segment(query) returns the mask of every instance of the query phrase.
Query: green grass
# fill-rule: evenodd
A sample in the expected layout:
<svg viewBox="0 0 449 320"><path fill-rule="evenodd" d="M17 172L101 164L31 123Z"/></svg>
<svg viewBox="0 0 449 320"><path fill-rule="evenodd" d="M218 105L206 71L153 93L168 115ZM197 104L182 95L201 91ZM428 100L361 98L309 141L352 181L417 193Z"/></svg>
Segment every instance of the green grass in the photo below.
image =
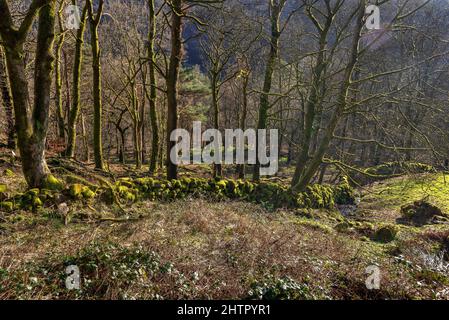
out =
<svg viewBox="0 0 449 320"><path fill-rule="evenodd" d="M377 206L387 209L397 210L404 205L428 197L430 201L434 203L438 206L445 212L449 212L449 177L441 173L435 174L414 175L390 180L379 183L372 186L368 194L364 197L364 201L371 202L376 202Z"/></svg>

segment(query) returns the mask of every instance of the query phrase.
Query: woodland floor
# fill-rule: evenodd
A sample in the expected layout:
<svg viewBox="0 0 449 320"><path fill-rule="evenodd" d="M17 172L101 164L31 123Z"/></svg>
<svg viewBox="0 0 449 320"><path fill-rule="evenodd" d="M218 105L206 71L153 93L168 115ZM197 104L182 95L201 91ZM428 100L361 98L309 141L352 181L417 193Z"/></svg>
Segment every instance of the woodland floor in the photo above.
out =
<svg viewBox="0 0 449 320"><path fill-rule="evenodd" d="M449 299L449 268L447 251L449 247L449 225L431 225L417 228L398 224L401 206L431 195L441 208L449 211L449 184L445 184L443 174L429 174L391 179L360 189L361 202L356 211L346 218L336 211L314 210L309 212L288 210L267 211L259 205L236 201L213 202L206 199L187 199L169 203L141 202L125 207L126 214L116 212L117 208L98 203L72 205L71 210L88 218L65 223L55 212L55 208L49 208L39 214L24 211L11 213L0 212L0 299L20 298L33 299L232 299L259 298L318 299ZM374 242L366 233L386 223L397 225L400 231L394 241L387 243ZM0 168L1 173L8 167L15 175L0 175L0 183L6 183L11 190L23 190L25 186L19 167L3 163ZM76 264L81 270L81 290L70 291L65 288L65 267ZM366 267L377 264L381 272L381 286L379 290L368 290L365 285Z"/></svg>

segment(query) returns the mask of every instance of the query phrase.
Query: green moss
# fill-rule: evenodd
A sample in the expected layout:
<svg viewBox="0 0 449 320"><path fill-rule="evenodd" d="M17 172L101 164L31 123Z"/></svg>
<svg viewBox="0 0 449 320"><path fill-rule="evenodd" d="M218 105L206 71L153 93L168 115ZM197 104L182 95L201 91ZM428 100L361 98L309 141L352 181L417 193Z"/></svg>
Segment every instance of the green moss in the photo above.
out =
<svg viewBox="0 0 449 320"><path fill-rule="evenodd" d="M14 207L13 203L8 201L4 201L6 202L0 202L0 209L10 212L13 211Z"/></svg>
<svg viewBox="0 0 449 320"><path fill-rule="evenodd" d="M48 175L44 183L43 182L43 186L45 189L54 190L61 190L64 188L64 184L59 180L52 175Z"/></svg>
<svg viewBox="0 0 449 320"><path fill-rule="evenodd" d="M388 243L394 241L399 231L399 227L398 226L389 224L390 225L385 225L381 227L375 232L374 236L374 240L378 242L384 243Z"/></svg>
<svg viewBox="0 0 449 320"><path fill-rule="evenodd" d="M39 197L36 197L34 198L32 203L34 208L38 208L43 206L43 202L42 201Z"/></svg>
<svg viewBox="0 0 449 320"><path fill-rule="evenodd" d="M129 178L122 178L115 184L118 186L124 186L128 188L135 188L135 183Z"/></svg>
<svg viewBox="0 0 449 320"><path fill-rule="evenodd" d="M7 187L5 184L0 184L0 201L7 199L9 195L8 196L7 190L8 192Z"/></svg>
<svg viewBox="0 0 449 320"><path fill-rule="evenodd" d="M90 199L94 198L96 194L88 187L86 186L85 185L82 189L82 196L86 199Z"/></svg>
<svg viewBox="0 0 449 320"><path fill-rule="evenodd" d="M356 198L354 189L350 186L349 182L347 177L344 177L339 185L337 185L334 189L334 200L336 204L343 205L351 205L355 204L355 202Z"/></svg>
<svg viewBox="0 0 449 320"><path fill-rule="evenodd" d="M16 175L15 174L12 170L8 169L7 168L4 172L4 175L8 177L12 177Z"/></svg>
<svg viewBox="0 0 449 320"><path fill-rule="evenodd" d="M81 199L83 195L82 193L85 186L84 186L80 184L74 184L69 187L69 193L72 198L77 199Z"/></svg>
<svg viewBox="0 0 449 320"><path fill-rule="evenodd" d="M40 189L36 188L35 188L28 190L26 194L24 195L28 196L26 195L33 197L38 196L40 193Z"/></svg>

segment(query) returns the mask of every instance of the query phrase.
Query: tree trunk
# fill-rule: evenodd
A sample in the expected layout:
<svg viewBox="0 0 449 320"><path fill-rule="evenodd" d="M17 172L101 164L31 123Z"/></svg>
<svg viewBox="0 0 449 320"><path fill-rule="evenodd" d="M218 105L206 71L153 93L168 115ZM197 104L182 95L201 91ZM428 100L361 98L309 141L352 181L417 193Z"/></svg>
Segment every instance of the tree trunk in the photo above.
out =
<svg viewBox="0 0 449 320"><path fill-rule="evenodd" d="M242 105L242 109L240 121L240 129L244 130L245 132L246 125L248 101L248 90L249 78L249 74L245 74L243 77L243 84L242 93L243 97ZM243 163L239 165L238 166L238 170L237 168L239 178L241 179L245 179L245 164Z"/></svg>
<svg viewBox="0 0 449 320"><path fill-rule="evenodd" d="M213 128L217 130L219 130L219 103L218 94L219 96L218 87L218 76L219 75L215 74L212 77L211 84L212 98L213 124ZM213 177L215 178L224 176L223 175L222 166L221 162L219 163L214 163L213 168ZM221 148L222 144L220 141L220 146Z"/></svg>
<svg viewBox="0 0 449 320"><path fill-rule="evenodd" d="M281 34L280 29L280 20L282 11L285 4L285 0L280 0L278 4L274 2L276 1L270 0L271 22L271 31L270 50L265 68L265 75L263 89L260 96L259 111L259 115L257 129L267 129L268 113L270 106L269 97L270 95L275 64L278 56L279 48L279 39ZM254 169L253 177L254 181L260 181L260 164L257 155L257 160ZM257 134L256 145L256 151L258 156L260 147Z"/></svg>
<svg viewBox="0 0 449 320"><path fill-rule="evenodd" d="M85 119L84 114L81 114L82 135L83 143L84 155L84 159L82 159L86 162L89 162L90 160L89 144L88 141L87 132L85 124Z"/></svg>
<svg viewBox="0 0 449 320"><path fill-rule="evenodd" d="M65 32L64 34L62 11L63 6L62 5L58 13L59 31L59 38L55 50L55 98L56 112L58 127L58 135L60 139L65 140L65 126L63 113L62 90L61 67L61 55L62 49L65 39Z"/></svg>
<svg viewBox="0 0 449 320"><path fill-rule="evenodd" d="M325 55L327 43L328 33L330 29L332 21L332 16L330 15L326 21L326 25L320 32L320 41L318 55L313 71L313 76L312 85L305 106L303 131L301 137L299 154L298 155L295 172L292 181L292 185L296 185L306 169L309 159L309 155L313 140L317 134L316 127L317 120L316 120L318 105L319 104L322 84L326 67Z"/></svg>
<svg viewBox="0 0 449 320"><path fill-rule="evenodd" d="M74 59L73 72L72 97L72 102L71 109L69 113L68 134L68 142L66 153L66 157L75 158L76 146L77 124L80 111L80 89L83 54L84 41L85 25L87 16L88 8L88 3L86 2L82 12L80 26L77 31L75 51ZM76 1L73 1L73 4L76 4Z"/></svg>
<svg viewBox="0 0 449 320"><path fill-rule="evenodd" d="M11 95L9 87L8 77L7 74L5 58L2 47L0 45L0 86L4 108L5 110L7 129L7 145L9 149L15 149L16 145L15 138L15 133L13 113L13 107Z"/></svg>
<svg viewBox="0 0 449 320"><path fill-rule="evenodd" d="M171 141L170 137L172 132L177 129L178 123L177 102L177 86L182 57L182 7L182 0L172 0L172 7L171 36L171 51L168 74L166 79L167 91L167 120L166 147L167 179L172 180L177 179L178 173L178 168L177 164L173 163L170 158L170 154L173 147L176 145L176 141Z"/></svg>
<svg viewBox="0 0 449 320"><path fill-rule="evenodd" d="M6 0L0 0L0 34L4 43L6 54L7 68L10 82L14 108L19 147L22 163L22 167L25 178L30 187L56 187L51 180L53 186L49 186L50 173L45 160L45 148L48 126L50 103L50 95L54 57L52 53L53 49L55 17L55 1L34 0L31 4L27 14L17 32L10 32L14 29L11 15ZM32 111L29 102L28 82L26 76L24 56L24 44L28 32L39 9L40 9L35 60L34 89L34 107Z"/></svg>
<svg viewBox="0 0 449 320"><path fill-rule="evenodd" d="M148 45L149 71L150 87L150 91L148 99L150 104L149 115L152 134L151 153L149 167L150 174L154 174L157 169L159 145L159 130L158 126L157 103L157 96L156 63L156 55L154 45L156 34L155 0L148 0L149 12L149 22Z"/></svg>
<svg viewBox="0 0 449 320"><path fill-rule="evenodd" d="M93 89L94 111L94 124L93 128L94 144L94 151L95 169L104 170L104 163L102 145L102 94L101 71L101 54L99 46L99 41L98 28L101 20L104 2L104 0L100 0L96 15L93 14L93 6L91 0L89 0L89 10L91 34L92 61L93 79Z"/></svg>

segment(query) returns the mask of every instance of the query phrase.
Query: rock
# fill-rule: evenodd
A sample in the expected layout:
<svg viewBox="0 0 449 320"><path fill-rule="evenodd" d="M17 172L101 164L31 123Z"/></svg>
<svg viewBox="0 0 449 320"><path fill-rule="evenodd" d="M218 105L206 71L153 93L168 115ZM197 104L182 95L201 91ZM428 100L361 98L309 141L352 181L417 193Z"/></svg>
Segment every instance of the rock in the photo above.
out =
<svg viewBox="0 0 449 320"><path fill-rule="evenodd" d="M399 227L395 225L386 225L384 226L379 228L374 235L374 240L378 242L384 243L388 243L393 241L396 237L398 232L399 232Z"/></svg>
<svg viewBox="0 0 449 320"><path fill-rule="evenodd" d="M424 199L424 200L417 201L412 204L404 206L401 209L402 218L397 220L402 223L409 224L416 226L421 226L431 224L437 224L443 222L447 222L449 217L447 214L443 213L440 208Z"/></svg>
<svg viewBox="0 0 449 320"><path fill-rule="evenodd" d="M61 216L65 217L68 213L69 212L69 208L67 204L66 203L62 203L58 205L58 212Z"/></svg>

